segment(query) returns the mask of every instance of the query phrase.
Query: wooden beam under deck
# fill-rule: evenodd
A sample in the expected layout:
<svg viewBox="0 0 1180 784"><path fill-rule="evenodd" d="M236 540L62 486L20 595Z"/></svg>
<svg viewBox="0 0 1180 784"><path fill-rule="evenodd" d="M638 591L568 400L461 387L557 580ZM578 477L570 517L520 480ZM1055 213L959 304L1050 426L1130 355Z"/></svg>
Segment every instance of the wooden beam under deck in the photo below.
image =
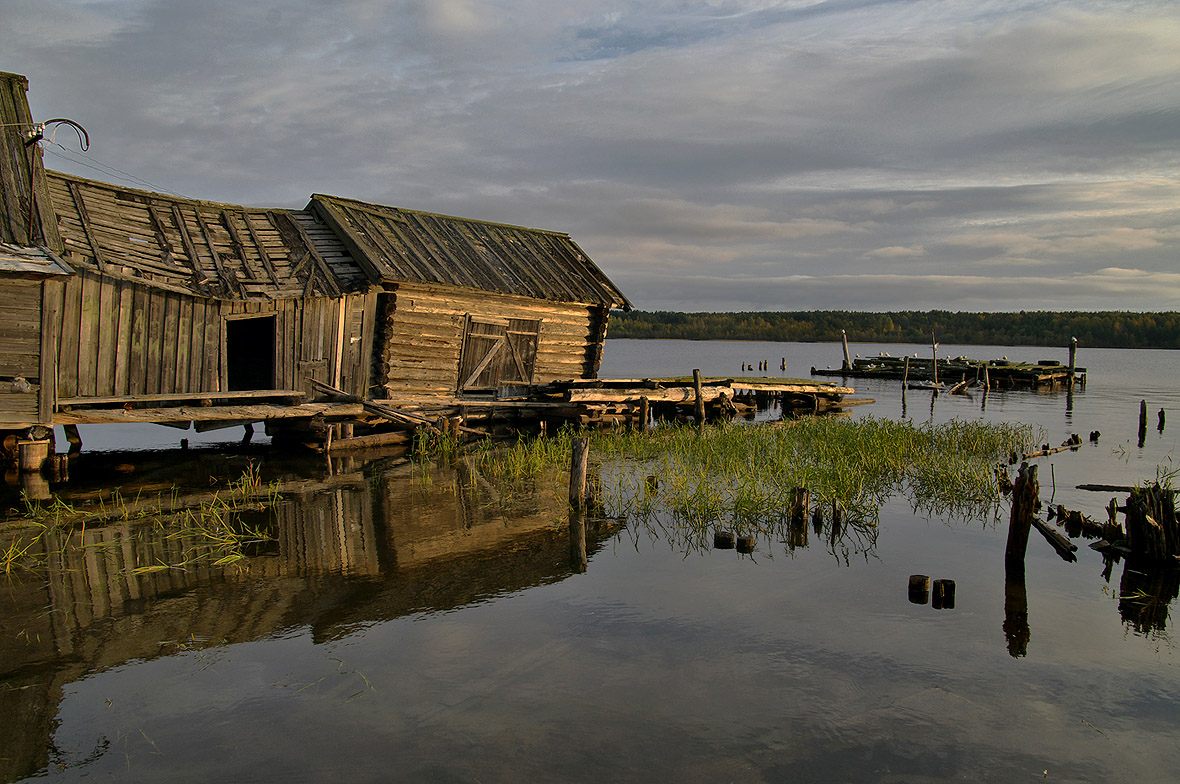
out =
<svg viewBox="0 0 1180 784"><path fill-rule="evenodd" d="M365 414L361 403L305 403L298 405L255 405L205 406L181 406L164 408L122 409L79 409L57 412L53 418L53 424L64 425L128 423L154 423L196 421L239 420L254 422L277 419L308 418L317 416L332 417L356 417Z"/></svg>

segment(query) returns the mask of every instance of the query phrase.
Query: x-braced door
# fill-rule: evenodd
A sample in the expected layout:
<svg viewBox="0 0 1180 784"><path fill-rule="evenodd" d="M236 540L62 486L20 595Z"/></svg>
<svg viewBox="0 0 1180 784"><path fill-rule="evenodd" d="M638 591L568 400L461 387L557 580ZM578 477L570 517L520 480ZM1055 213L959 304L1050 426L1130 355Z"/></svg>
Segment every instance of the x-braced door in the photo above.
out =
<svg viewBox="0 0 1180 784"><path fill-rule="evenodd" d="M459 391L463 392L515 384L527 385L533 382L541 320L521 319L500 319L468 315L459 370Z"/></svg>

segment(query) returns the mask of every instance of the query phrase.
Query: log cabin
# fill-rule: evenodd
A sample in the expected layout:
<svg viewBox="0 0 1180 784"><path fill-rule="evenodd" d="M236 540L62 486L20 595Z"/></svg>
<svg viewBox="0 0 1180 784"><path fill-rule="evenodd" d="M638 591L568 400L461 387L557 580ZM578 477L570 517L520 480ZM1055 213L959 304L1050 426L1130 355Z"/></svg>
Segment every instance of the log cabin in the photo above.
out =
<svg viewBox="0 0 1180 784"><path fill-rule="evenodd" d="M44 170L38 143L45 128L30 118L25 77L0 73L0 163L0 287L17 307L0 310L0 430L13 433L38 426L103 422L226 423L359 416L364 401L458 403L468 396L563 379L596 378L611 308L631 308L625 296L566 234L402 209L316 193L304 210L258 208L184 198Z"/></svg>

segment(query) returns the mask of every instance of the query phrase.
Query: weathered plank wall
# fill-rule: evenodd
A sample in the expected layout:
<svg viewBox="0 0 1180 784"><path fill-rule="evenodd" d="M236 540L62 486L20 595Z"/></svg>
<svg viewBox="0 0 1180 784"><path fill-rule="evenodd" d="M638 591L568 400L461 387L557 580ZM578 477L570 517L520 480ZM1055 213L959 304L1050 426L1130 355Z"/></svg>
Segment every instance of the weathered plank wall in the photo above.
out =
<svg viewBox="0 0 1180 784"><path fill-rule="evenodd" d="M533 383L565 379L592 377L597 371L600 352L598 348L599 321L596 317L601 308L427 285L400 284L395 294L382 296L382 312L377 320L381 331L378 352L374 357L376 385L395 398L411 395L454 395L457 387L466 315L507 319L541 319Z"/></svg>
<svg viewBox="0 0 1180 784"><path fill-rule="evenodd" d="M206 299L83 271L64 283L56 310L60 313L57 347L57 400L213 392L227 391L224 326L227 318L254 316L275 318L274 389L302 389L305 373L338 385L354 394L363 394L368 382L370 338L375 301L374 294L352 294L339 299L226 300ZM342 322L345 332L338 342Z"/></svg>
<svg viewBox="0 0 1180 784"><path fill-rule="evenodd" d="M0 428L37 422L38 400L36 389L24 393L13 391L13 379L20 376L35 388L39 383L40 372L39 363L40 345L41 283L37 281L4 280L4 318L0 320Z"/></svg>

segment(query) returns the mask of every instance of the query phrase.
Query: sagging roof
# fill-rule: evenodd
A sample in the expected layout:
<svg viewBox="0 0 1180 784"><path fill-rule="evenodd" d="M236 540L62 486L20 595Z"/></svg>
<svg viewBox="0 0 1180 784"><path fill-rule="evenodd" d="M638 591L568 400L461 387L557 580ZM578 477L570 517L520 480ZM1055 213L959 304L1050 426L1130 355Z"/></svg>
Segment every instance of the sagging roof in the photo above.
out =
<svg viewBox="0 0 1180 784"><path fill-rule="evenodd" d="M630 309L632 304L567 234L390 207L316 193L307 206L337 232L350 252L375 281L443 284L535 298Z"/></svg>
<svg viewBox="0 0 1180 784"><path fill-rule="evenodd" d="M9 278L19 278L37 280L53 277L72 274L73 270L49 249L42 247L26 247L0 243L0 275Z"/></svg>
<svg viewBox="0 0 1180 784"><path fill-rule="evenodd" d="M629 301L567 234L389 207L316 194L305 210L267 209L189 199L110 184L47 170L46 179L67 259L75 266L135 280L151 286L219 299L333 297L380 283L414 282L447 285L533 298L631 309Z"/></svg>
<svg viewBox="0 0 1180 784"><path fill-rule="evenodd" d="M333 232L307 211L265 209L188 199L114 185L47 170L46 177L65 251L73 264L105 273L135 279L148 285L221 299L335 296L369 285L369 280Z"/></svg>

